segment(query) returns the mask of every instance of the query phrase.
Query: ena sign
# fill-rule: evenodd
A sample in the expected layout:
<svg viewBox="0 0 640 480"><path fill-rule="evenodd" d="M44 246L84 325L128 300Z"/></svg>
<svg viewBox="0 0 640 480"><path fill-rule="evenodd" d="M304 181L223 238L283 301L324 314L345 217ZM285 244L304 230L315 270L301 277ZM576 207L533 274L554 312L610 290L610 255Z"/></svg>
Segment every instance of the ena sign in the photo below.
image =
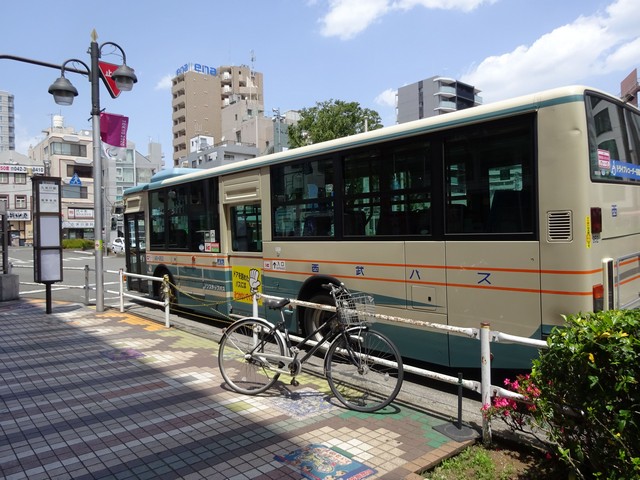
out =
<svg viewBox="0 0 640 480"><path fill-rule="evenodd" d="M203 74L208 75L217 76L217 70L216 68L197 63L187 63L179 67L176 71L176 76L180 75L188 71L192 71Z"/></svg>

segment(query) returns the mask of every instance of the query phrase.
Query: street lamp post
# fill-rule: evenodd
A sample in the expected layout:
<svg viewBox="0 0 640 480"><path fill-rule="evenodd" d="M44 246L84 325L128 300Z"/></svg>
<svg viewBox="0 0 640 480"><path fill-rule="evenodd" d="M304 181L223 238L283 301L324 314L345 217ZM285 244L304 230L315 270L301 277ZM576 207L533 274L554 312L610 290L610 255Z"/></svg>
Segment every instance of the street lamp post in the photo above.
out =
<svg viewBox="0 0 640 480"><path fill-rule="evenodd" d="M102 161L100 143L100 118L99 77L100 70L99 61L102 47L109 45L115 47L121 52L123 63L111 75L118 89L122 91L130 91L137 80L134 70L126 65L126 54L120 46L112 42L106 42L101 45L97 44L97 34L94 29L91 34L91 42L89 50L91 61L91 67L81 60L75 59L66 60L62 65L11 55L0 54L0 60L12 60L61 70L61 76L49 87L49 91L54 97L55 102L60 105L71 105L78 91L64 75L65 71L72 72L88 76L91 84L92 110L91 108L94 173L94 220L96 287L96 311L101 313L104 309L103 256L103 240ZM69 63L81 64L85 69L79 69L65 66Z"/></svg>
<svg viewBox="0 0 640 480"><path fill-rule="evenodd" d="M78 95L77 89L64 76L66 64L74 62L84 66L87 72L80 72L88 75L91 85L91 106L94 173L94 224L96 292L96 311L101 313L104 309L103 238L102 163L100 129L99 67L99 61L102 47L109 45L116 47L122 54L123 64L111 74L119 90L130 91L137 79L133 70L126 65L126 56L124 50L118 45L112 42L106 42L101 45L97 44L97 32L93 30L91 36L91 42L89 50L91 62L91 67L87 66L83 61L76 59L66 60L61 67L61 76L49 87L49 91L54 97L55 102L60 105L71 105L74 97Z"/></svg>

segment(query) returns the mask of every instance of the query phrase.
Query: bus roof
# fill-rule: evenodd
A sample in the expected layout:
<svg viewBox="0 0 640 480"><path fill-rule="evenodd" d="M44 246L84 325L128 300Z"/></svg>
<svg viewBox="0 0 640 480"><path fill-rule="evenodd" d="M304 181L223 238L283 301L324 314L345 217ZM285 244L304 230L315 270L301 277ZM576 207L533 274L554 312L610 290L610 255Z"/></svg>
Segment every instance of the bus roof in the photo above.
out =
<svg viewBox="0 0 640 480"><path fill-rule="evenodd" d="M426 118L337 139L232 163L207 169L172 169L168 172L179 170L179 174L154 175L152 182L125 190L125 195L145 190L192 181L202 178L231 173L321 154L329 154L337 150L373 144L397 138L415 135L481 121L520 114L563 103L582 102L586 91L592 91L609 97L613 100L620 100L603 91L580 85L575 85L557 88L478 106L441 115Z"/></svg>

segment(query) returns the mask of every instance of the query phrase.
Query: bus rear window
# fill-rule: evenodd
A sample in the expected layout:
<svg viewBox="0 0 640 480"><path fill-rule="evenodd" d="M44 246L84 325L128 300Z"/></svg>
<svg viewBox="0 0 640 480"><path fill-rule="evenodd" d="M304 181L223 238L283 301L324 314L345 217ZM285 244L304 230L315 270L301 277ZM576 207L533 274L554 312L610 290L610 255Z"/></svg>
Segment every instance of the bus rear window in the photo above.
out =
<svg viewBox="0 0 640 480"><path fill-rule="evenodd" d="M589 137L589 151L591 180L596 181L603 181L617 183L632 183L640 181L640 114L635 110L610 101L594 94L586 95L587 118Z"/></svg>

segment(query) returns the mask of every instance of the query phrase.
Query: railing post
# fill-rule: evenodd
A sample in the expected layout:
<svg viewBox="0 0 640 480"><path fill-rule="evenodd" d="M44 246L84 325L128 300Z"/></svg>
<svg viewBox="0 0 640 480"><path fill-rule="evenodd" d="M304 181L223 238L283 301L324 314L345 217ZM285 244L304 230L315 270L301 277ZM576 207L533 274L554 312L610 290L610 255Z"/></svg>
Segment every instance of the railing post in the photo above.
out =
<svg viewBox="0 0 640 480"><path fill-rule="evenodd" d="M125 278L122 267L119 270L119 292L120 308L120 312L124 314L124 284Z"/></svg>
<svg viewBox="0 0 640 480"><path fill-rule="evenodd" d="M258 318L259 313L258 308L257 291L252 291L252 303L253 309L252 314L254 318Z"/></svg>
<svg viewBox="0 0 640 480"><path fill-rule="evenodd" d="M491 362L490 339L490 324L482 321L480 332L481 354L481 395L483 410L491 406ZM491 425L489 417L483 414L482 433L483 443L486 447L491 444Z"/></svg>
<svg viewBox="0 0 640 480"><path fill-rule="evenodd" d="M89 293L90 289L89 282L89 266L85 264L84 268L85 278L85 287L84 285L85 291L85 305L89 305L89 300L90 298Z"/></svg>
<svg viewBox="0 0 640 480"><path fill-rule="evenodd" d="M614 282L614 258L604 258L601 262L602 266L603 298L603 310L606 311L614 309L615 305L614 298L615 284L620 282ZM619 268L615 270L619 272Z"/></svg>
<svg viewBox="0 0 640 480"><path fill-rule="evenodd" d="M162 286L164 293L164 298L165 320L165 327L170 329L170 291L169 276L165 274L162 281L163 285Z"/></svg>

